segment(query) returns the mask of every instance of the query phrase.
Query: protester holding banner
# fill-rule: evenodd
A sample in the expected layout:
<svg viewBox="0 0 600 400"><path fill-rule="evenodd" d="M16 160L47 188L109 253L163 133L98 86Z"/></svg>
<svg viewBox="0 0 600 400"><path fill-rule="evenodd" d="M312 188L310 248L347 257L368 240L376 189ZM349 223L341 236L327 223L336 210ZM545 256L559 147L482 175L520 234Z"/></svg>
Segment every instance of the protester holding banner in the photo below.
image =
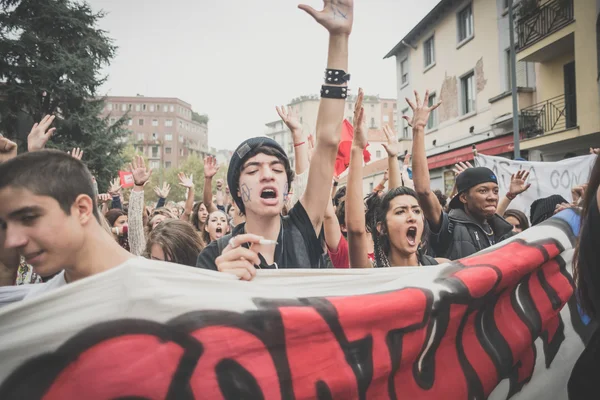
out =
<svg viewBox="0 0 600 400"><path fill-rule="evenodd" d="M347 94L348 40L352 29L353 11L352 3L341 2L337 4L326 2L322 11L317 11L306 5L299 6L329 31L329 49L325 84L322 89L316 128L316 144L311 164L306 191L285 217L281 217L285 197L293 180L293 173L288 159L280 145L271 139L258 137L244 141L234 153L229 166L227 181L233 198L239 208L246 216L246 223L237 226L232 233L208 245L199 256L197 266L234 274L242 279L249 280L255 276L257 268L281 268L318 267L321 263L322 248L318 235L321 231L326 205L330 198L330 192L321 188L330 187L332 178ZM340 12L343 17L335 18Z"/></svg>
<svg viewBox="0 0 600 400"><path fill-rule="evenodd" d="M458 176L456 182L458 193L450 202L450 213L444 212L438 199L431 189L424 142L425 128L431 111L437 108L441 103L428 107L429 94L427 90L423 103L415 90L415 103L406 99L413 112L412 121L408 116L404 117L413 129L413 177L419 201L432 232L430 245L436 256L441 256L454 260L468 256L499 242L512 233L513 226L496 214L498 203L498 188L497 179L493 172L487 168L468 168Z"/></svg>
<svg viewBox="0 0 600 400"><path fill-rule="evenodd" d="M600 241L600 157L596 156L596 160L592 170L587 188L582 198L581 228L578 242L574 257L574 277L577 288L577 297L584 312L597 323L600 311L600 251L598 251L598 245ZM584 351L575 365L568 384L569 400L589 399L597 393L598 381L600 374L600 330L596 329L596 331L587 344Z"/></svg>

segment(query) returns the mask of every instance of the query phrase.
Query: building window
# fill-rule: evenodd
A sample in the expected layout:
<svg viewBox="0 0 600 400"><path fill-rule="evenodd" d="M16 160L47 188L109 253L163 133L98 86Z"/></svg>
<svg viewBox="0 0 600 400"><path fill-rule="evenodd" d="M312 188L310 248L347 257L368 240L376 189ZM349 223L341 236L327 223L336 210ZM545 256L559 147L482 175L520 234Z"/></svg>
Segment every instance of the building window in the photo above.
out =
<svg viewBox="0 0 600 400"><path fill-rule="evenodd" d="M147 107L146 103L145 105L144 103L142 106L142 111L146 111Z"/></svg>
<svg viewBox="0 0 600 400"><path fill-rule="evenodd" d="M474 77L474 73L472 72L461 78L461 85L462 107L462 115L468 114L475 111L475 94Z"/></svg>
<svg viewBox="0 0 600 400"><path fill-rule="evenodd" d="M158 146L152 146L151 150L152 154L153 159L154 158L158 157Z"/></svg>
<svg viewBox="0 0 600 400"><path fill-rule="evenodd" d="M427 68L431 66L435 63L435 55L434 40L434 36L431 37L425 41L424 46L424 62L425 68Z"/></svg>
<svg viewBox="0 0 600 400"><path fill-rule="evenodd" d="M144 119L142 118L138 120L138 124L139 126L143 126L144 124Z"/></svg>
<svg viewBox="0 0 600 400"><path fill-rule="evenodd" d="M151 160L150 163L150 168L153 169L158 169L160 166L160 161L156 160Z"/></svg>
<svg viewBox="0 0 600 400"><path fill-rule="evenodd" d="M388 103L384 103L383 106L383 108L388 108Z"/></svg>
<svg viewBox="0 0 600 400"><path fill-rule="evenodd" d="M172 148L170 147L165 147L165 154L171 154L172 150Z"/></svg>
<svg viewBox="0 0 600 400"><path fill-rule="evenodd" d="M348 103L348 110L352 110L352 104L350 103Z"/></svg>
<svg viewBox="0 0 600 400"><path fill-rule="evenodd" d="M136 151L142 154L144 154L144 150L143 146L138 146L136 149L138 150Z"/></svg>
<svg viewBox="0 0 600 400"><path fill-rule="evenodd" d="M384 115L383 117L383 121L386 123L390 122L389 121L389 115Z"/></svg>
<svg viewBox="0 0 600 400"><path fill-rule="evenodd" d="M402 138L407 139L409 138L409 130L408 121L406 121L403 117L402 122ZM408 108L402 110L402 115L404 116L408 115Z"/></svg>
<svg viewBox="0 0 600 400"><path fill-rule="evenodd" d="M169 169L171 167L171 163L170 161L166 161L165 164L165 169Z"/></svg>
<svg viewBox="0 0 600 400"><path fill-rule="evenodd" d="M129 118L127 124L128 126L132 126L133 124L133 122L131 118Z"/></svg>
<svg viewBox="0 0 600 400"><path fill-rule="evenodd" d="M469 4L458 13L458 39L459 43L471 38L474 34L473 24L472 4Z"/></svg>
<svg viewBox="0 0 600 400"><path fill-rule="evenodd" d="M174 112L174 105L171 105L170 108L170 112Z"/></svg>
<svg viewBox="0 0 600 400"><path fill-rule="evenodd" d="M158 119L152 119L152 126L156 127L157 125L158 127Z"/></svg>
<svg viewBox="0 0 600 400"><path fill-rule="evenodd" d="M140 141L144 140L144 133L137 133L137 140Z"/></svg>
<svg viewBox="0 0 600 400"><path fill-rule="evenodd" d="M372 117L371 120L371 128L375 128L376 124L375 126L375 118Z"/></svg>
<svg viewBox="0 0 600 400"><path fill-rule="evenodd" d="M378 150L376 152L376 157L377 159L381 158L381 152L382 151Z"/></svg>
<svg viewBox="0 0 600 400"><path fill-rule="evenodd" d="M132 110L132 104L128 104L128 110Z"/></svg>
<svg viewBox="0 0 600 400"><path fill-rule="evenodd" d="M178 122L179 128L183 128L183 123L180 119Z"/></svg>
<svg viewBox="0 0 600 400"><path fill-rule="evenodd" d="M375 183L371 182L369 184L369 192L372 193L374 189L374 184Z"/></svg>
<svg viewBox="0 0 600 400"><path fill-rule="evenodd" d="M155 108L155 106L154 105L150 105L149 111L152 112L154 112Z"/></svg>
<svg viewBox="0 0 600 400"><path fill-rule="evenodd" d="M153 140L157 140L158 138L158 134L156 133L152 133L152 138Z"/></svg>
<svg viewBox="0 0 600 400"><path fill-rule="evenodd" d="M408 84L409 75L408 70L408 60L407 58L403 60L402 60L400 64L401 76L401 81L402 85Z"/></svg>
<svg viewBox="0 0 600 400"><path fill-rule="evenodd" d="M165 134L165 141L172 141L172 134Z"/></svg>
<svg viewBox="0 0 600 400"><path fill-rule="evenodd" d="M124 111L128 110L127 109L127 105L126 104L122 104L121 106L121 110Z"/></svg>
<svg viewBox="0 0 600 400"><path fill-rule="evenodd" d="M140 111L141 107L140 104L136 104L135 107L135 111Z"/></svg>
<svg viewBox="0 0 600 400"><path fill-rule="evenodd" d="M113 110L113 106L112 103L108 103L107 106L107 110L111 111Z"/></svg>
<svg viewBox="0 0 600 400"><path fill-rule="evenodd" d="M184 136L180 135L178 137L179 142L182 143L184 142Z"/></svg>
<svg viewBox="0 0 600 400"><path fill-rule="evenodd" d="M169 119L165 120L165 125L166 127L170 127L173 126L173 121L172 119Z"/></svg>
<svg viewBox="0 0 600 400"><path fill-rule="evenodd" d="M436 127L437 125L437 109L436 109L432 111L431 112L428 120L427 127L428 129L432 129ZM437 98L436 94L430 94L428 102L428 106L430 107L434 106L437 102Z"/></svg>
<svg viewBox="0 0 600 400"><path fill-rule="evenodd" d="M114 117L110 117L109 121L111 125L114 125L116 121L116 118Z"/></svg>
<svg viewBox="0 0 600 400"><path fill-rule="evenodd" d="M181 148L179 150L179 155L182 156L184 155L184 150L185 149Z"/></svg>
<svg viewBox="0 0 600 400"><path fill-rule="evenodd" d="M394 103L393 105L393 109L397 109L397 103Z"/></svg>

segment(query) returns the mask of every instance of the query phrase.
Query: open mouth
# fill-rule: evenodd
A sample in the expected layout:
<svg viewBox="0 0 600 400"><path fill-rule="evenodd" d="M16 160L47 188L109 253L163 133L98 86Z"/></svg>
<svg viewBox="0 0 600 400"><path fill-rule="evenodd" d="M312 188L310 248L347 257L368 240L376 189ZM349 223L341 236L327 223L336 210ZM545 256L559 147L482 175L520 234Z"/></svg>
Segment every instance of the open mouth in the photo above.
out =
<svg viewBox="0 0 600 400"><path fill-rule="evenodd" d="M416 244L417 228L415 227L409 227L407 233L407 239L410 246L415 246Z"/></svg>
<svg viewBox="0 0 600 400"><path fill-rule="evenodd" d="M260 196L264 199L275 199L277 196L277 194L275 190L267 188L262 191Z"/></svg>

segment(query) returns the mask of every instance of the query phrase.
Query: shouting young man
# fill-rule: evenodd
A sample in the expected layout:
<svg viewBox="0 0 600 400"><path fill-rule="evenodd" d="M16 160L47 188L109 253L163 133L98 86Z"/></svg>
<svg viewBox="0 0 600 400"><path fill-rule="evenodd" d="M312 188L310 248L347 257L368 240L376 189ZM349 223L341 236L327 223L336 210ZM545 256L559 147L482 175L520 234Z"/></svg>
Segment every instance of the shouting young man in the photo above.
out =
<svg viewBox="0 0 600 400"><path fill-rule="evenodd" d="M6 249L15 250L42 276L57 275L45 284L33 285L27 297L35 296L123 264L136 258L121 247L101 225L91 174L82 162L66 153L51 150L23 154L0 165L0 237Z"/></svg>
<svg viewBox="0 0 600 400"><path fill-rule="evenodd" d="M323 251L319 238L327 202L330 201L330 191L326 190L331 184L347 94L348 42L353 20L353 0L340 0L333 2L325 0L323 11L317 11L306 5L298 6L329 31L329 48L325 81L321 91L321 98L316 127L317 140L310 167L307 188L300 200L285 217L281 216L287 195L293 179L293 173L284 150L274 141L265 137L257 137L245 141L235 151L230 163L228 173L228 184L235 202L246 217L246 223L237 226L231 234L208 245L198 257L197 266L235 274L241 279L250 280L256 273L256 268L304 268L319 267ZM301 142L294 146L308 146Z"/></svg>

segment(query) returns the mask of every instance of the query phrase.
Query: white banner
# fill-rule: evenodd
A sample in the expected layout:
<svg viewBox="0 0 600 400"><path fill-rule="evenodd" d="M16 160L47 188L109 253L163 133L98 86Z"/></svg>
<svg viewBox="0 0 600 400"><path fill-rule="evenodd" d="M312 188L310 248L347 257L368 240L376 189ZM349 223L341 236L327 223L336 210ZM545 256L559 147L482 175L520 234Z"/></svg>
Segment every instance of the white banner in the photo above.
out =
<svg viewBox="0 0 600 400"><path fill-rule="evenodd" d="M476 165L489 168L497 175L501 197L508 191L512 174L522 169L530 172L528 181L532 186L510 203L509 209L516 209L522 211L530 218L530 207L533 201L556 194L563 196L568 202L572 201L571 189L575 186L583 184L588 182L589 176L597 156L593 155L580 156L555 162L541 162L515 161L502 157L479 155L475 159Z"/></svg>
<svg viewBox="0 0 600 400"><path fill-rule="evenodd" d="M98 400L122 398L168 399L485 399L567 399L566 387L572 367L583 349L588 329L577 312L570 269L574 228L558 216L486 251L445 266L386 268L371 270L294 270L260 271L253 282L238 281L231 275L154 261L137 266L126 265L68 285L41 296L10 305L0 311L0 399L75 399Z"/></svg>

